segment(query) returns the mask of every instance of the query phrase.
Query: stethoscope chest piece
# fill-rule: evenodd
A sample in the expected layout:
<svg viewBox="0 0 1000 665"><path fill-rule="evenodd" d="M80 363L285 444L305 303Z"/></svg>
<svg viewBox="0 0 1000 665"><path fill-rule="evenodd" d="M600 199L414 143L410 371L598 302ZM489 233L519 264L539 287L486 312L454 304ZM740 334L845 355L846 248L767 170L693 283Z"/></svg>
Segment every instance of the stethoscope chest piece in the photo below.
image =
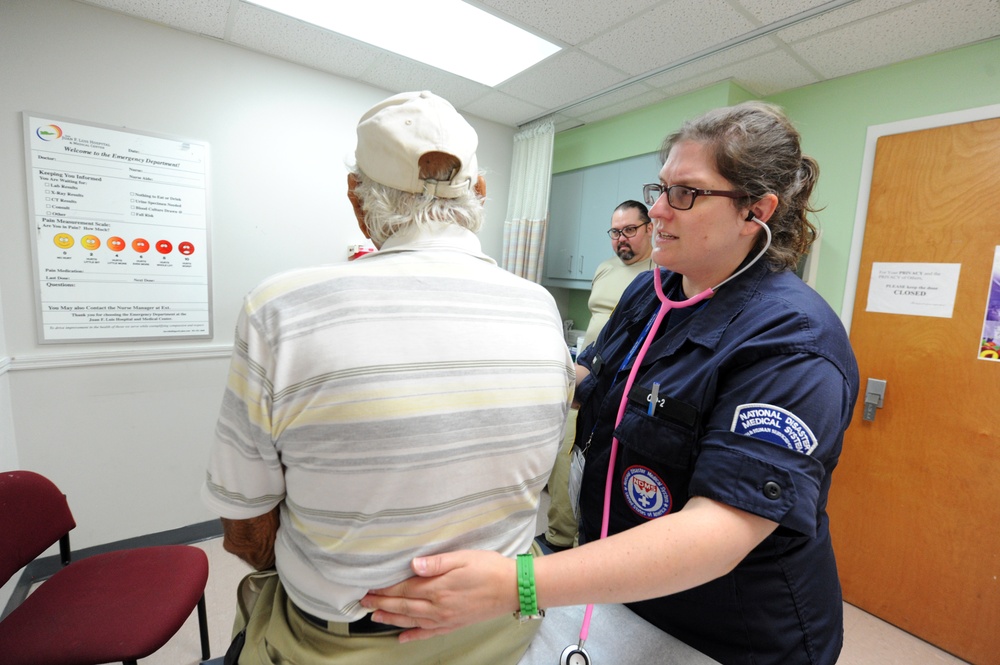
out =
<svg viewBox="0 0 1000 665"><path fill-rule="evenodd" d="M569 645L562 653L560 657L559 665L591 665L592 663L589 655L583 647L578 645Z"/></svg>

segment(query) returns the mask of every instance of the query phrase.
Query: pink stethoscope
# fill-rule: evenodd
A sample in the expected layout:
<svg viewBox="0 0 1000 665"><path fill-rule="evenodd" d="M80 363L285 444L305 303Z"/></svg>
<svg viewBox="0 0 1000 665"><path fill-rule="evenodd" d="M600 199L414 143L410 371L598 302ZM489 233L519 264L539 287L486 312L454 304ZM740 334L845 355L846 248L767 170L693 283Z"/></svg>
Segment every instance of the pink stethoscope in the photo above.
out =
<svg viewBox="0 0 1000 665"><path fill-rule="evenodd" d="M766 235L766 243L753 260L714 287L705 290L686 300L680 301L672 301L663 293L659 268L652 270L655 291L661 304L629 372L615 422L615 430L623 418L631 388L645 354L650 346L663 319L670 310L689 307L705 300L713 295L718 289L750 268L765 254L771 243L771 232L765 223L753 216L749 221L755 222L763 228ZM593 604L587 604L577 645L568 645L560 656L560 665L591 665L592 661L589 654L583 647L588 636L591 619L594 608ZM619 443L617 437L613 436L609 457L605 488L600 539L608 537L611 495L615 464Z"/></svg>

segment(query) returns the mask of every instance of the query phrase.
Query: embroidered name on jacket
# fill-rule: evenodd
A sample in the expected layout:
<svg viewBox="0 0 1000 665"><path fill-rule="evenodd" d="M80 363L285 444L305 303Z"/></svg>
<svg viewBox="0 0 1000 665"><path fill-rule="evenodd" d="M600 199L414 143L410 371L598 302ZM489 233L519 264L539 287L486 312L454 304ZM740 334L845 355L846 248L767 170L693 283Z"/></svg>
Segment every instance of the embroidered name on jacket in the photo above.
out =
<svg viewBox="0 0 1000 665"><path fill-rule="evenodd" d="M731 428L732 432L770 442L807 455L811 454L817 446L817 439L810 429L799 417L787 410L773 405L760 403L740 404L736 409Z"/></svg>

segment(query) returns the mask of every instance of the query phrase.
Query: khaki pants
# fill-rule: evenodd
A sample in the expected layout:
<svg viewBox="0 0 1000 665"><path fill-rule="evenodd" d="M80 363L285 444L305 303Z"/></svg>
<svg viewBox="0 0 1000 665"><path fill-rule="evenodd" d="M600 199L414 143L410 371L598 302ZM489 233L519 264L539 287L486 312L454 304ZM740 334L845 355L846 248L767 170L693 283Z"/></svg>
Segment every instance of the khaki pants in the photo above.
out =
<svg viewBox="0 0 1000 665"><path fill-rule="evenodd" d="M548 483L548 492L551 500L547 514L548 524L545 539L551 544L564 547L574 546L577 537L578 523L569 497L568 488L570 469L576 429L577 409L570 409L567 415L566 431L551 474Z"/></svg>
<svg viewBox="0 0 1000 665"><path fill-rule="evenodd" d="M520 622L511 615L473 625L448 634L424 640L400 644L396 635L374 636L343 636L318 628L301 617L288 598L276 574L262 580L260 594L250 613L245 642L238 665L370 665L376 663L411 665L516 665L521 658L540 627L541 621ZM238 615L234 634L243 628Z"/></svg>

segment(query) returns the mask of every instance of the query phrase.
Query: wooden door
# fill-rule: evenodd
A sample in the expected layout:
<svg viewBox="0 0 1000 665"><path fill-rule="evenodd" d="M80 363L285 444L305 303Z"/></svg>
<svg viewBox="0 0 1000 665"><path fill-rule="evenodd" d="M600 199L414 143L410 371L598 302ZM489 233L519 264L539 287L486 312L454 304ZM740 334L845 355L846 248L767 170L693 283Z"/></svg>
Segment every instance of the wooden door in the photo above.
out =
<svg viewBox="0 0 1000 665"><path fill-rule="evenodd" d="M833 540L846 601L975 664L1000 664L1000 362L977 359L996 245L1000 245L1000 118L882 137L878 141L850 336L861 369L861 395L833 481L829 507ZM866 312L873 262L960 263L961 267L952 318ZM885 403L870 423L861 418L867 377L886 380Z"/></svg>

